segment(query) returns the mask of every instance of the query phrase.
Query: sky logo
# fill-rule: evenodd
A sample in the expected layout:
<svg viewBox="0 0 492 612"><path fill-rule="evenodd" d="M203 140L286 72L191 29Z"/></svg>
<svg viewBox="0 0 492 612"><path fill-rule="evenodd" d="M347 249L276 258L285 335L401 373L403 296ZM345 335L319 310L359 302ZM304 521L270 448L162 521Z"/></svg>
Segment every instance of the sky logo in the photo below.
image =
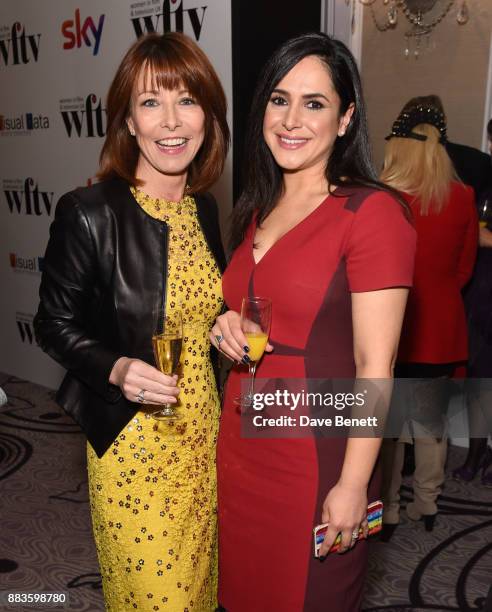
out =
<svg viewBox="0 0 492 612"><path fill-rule="evenodd" d="M100 16L97 26L92 17L87 17L82 23L79 9L76 9L74 19L67 20L62 23L61 31L65 40L63 44L63 49L72 49L75 47L80 48L84 44L89 47L93 47L93 56L97 55L100 45L105 16L104 14Z"/></svg>

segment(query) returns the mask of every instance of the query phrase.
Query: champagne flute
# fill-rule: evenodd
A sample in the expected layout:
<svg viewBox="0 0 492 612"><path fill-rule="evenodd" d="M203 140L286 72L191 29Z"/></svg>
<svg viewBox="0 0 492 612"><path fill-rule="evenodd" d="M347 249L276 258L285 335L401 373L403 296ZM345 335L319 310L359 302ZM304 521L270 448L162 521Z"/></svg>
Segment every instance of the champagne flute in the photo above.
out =
<svg viewBox="0 0 492 612"><path fill-rule="evenodd" d="M492 222L492 203L489 198L485 198L481 203L479 209L479 221L480 227L487 227L488 224Z"/></svg>
<svg viewBox="0 0 492 612"><path fill-rule="evenodd" d="M241 328L247 340L249 348L248 356L250 360L248 364L249 372L249 389L247 393L237 398L236 402L243 407L250 407L253 403L255 374L258 361L262 358L269 337L271 321L272 304L270 298L256 297L250 297L242 299L241 316Z"/></svg>
<svg viewBox="0 0 492 612"><path fill-rule="evenodd" d="M152 338L152 342L155 361L157 368L165 374L171 376L178 373L182 348L183 333L182 326L182 317L180 311L175 311L158 321L157 328ZM176 412L176 406L169 403L150 415L156 420L179 419L183 417Z"/></svg>

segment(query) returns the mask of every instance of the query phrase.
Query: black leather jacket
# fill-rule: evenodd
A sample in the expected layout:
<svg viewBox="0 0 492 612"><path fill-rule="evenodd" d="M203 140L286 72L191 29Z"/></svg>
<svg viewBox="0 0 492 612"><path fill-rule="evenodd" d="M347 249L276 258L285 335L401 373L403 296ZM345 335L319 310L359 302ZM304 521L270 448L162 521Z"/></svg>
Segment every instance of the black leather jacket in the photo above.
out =
<svg viewBox="0 0 492 612"><path fill-rule="evenodd" d="M59 200L51 227L40 291L40 304L34 323L37 341L42 349L68 370L57 394L57 400L82 428L95 451L100 458L139 408L139 404L128 401L117 387L107 382L113 365L122 356L141 359L153 365L151 338L154 328L153 313L164 305L166 288L168 226L146 214L133 197L127 183L118 178L67 193ZM213 196L195 196L199 221L205 237L221 271L225 268L225 259L220 237L217 207Z"/></svg>

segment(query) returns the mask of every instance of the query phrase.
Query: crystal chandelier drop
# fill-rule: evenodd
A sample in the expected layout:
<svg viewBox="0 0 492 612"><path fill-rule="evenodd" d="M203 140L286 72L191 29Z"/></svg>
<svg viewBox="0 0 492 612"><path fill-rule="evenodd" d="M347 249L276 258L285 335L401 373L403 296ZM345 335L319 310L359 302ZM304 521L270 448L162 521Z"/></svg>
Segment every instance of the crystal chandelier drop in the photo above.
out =
<svg viewBox="0 0 492 612"><path fill-rule="evenodd" d="M459 25L465 25L469 19L469 11L466 0L416 0L381 0L380 4L384 5L385 21L381 21L380 11L375 10L376 0L358 0L363 5L369 7L374 24L378 31L384 32L397 27L400 10L411 26L405 33L406 44L404 53L407 58L413 54L414 58L418 59L423 49L429 46L431 33L436 27L448 14L456 3L458 8L455 14L456 20ZM354 14L356 0L352 0ZM346 4L350 4L350 0L346 0Z"/></svg>

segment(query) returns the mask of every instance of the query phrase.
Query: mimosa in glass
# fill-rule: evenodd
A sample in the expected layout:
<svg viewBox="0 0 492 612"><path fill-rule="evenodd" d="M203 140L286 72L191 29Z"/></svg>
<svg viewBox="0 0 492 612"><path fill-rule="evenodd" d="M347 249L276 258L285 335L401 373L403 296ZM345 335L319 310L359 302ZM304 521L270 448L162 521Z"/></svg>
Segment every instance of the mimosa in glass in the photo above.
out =
<svg viewBox="0 0 492 612"><path fill-rule="evenodd" d="M249 372L249 388L247 393L237 398L236 402L241 406L247 408L253 404L254 388L254 382L257 364L263 355L268 341L271 323L272 304L270 298L258 297L253 297L249 298L243 298L241 312L241 328L247 340L249 350L247 354L250 360L248 364Z"/></svg>

